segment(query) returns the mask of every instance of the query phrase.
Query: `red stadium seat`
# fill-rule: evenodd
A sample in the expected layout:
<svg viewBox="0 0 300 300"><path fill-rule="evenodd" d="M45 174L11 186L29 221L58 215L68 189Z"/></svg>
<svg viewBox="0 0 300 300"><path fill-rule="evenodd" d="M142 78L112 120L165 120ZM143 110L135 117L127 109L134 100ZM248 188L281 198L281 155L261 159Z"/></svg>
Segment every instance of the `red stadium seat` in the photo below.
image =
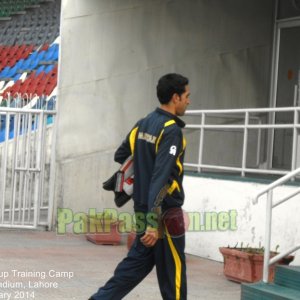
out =
<svg viewBox="0 0 300 300"><path fill-rule="evenodd" d="M57 84L57 78L54 78L54 79L47 83L46 87L45 88L45 92L44 90L46 96L50 95L52 91L53 91Z"/></svg>
<svg viewBox="0 0 300 300"><path fill-rule="evenodd" d="M14 66L16 62L16 58L9 58L6 64L7 65L11 67L13 67Z"/></svg>
<svg viewBox="0 0 300 300"><path fill-rule="evenodd" d="M39 52L43 51L47 51L49 47L49 44L47 43L43 45L39 50Z"/></svg>
<svg viewBox="0 0 300 300"><path fill-rule="evenodd" d="M34 45L31 45L27 46L27 47L24 51L22 58L27 58L28 57L31 52L32 54L32 52L34 49Z"/></svg>
<svg viewBox="0 0 300 300"><path fill-rule="evenodd" d="M41 95L45 94L46 84L45 82L41 82L37 87L35 91L35 93L39 96L43 96Z"/></svg>

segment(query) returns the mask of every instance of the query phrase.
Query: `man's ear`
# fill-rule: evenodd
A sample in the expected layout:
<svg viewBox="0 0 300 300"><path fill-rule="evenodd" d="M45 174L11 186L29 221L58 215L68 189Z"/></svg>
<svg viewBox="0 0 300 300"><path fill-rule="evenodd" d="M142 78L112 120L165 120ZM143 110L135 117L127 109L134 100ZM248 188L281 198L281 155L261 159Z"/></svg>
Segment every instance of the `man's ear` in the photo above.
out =
<svg viewBox="0 0 300 300"><path fill-rule="evenodd" d="M175 103L179 101L180 99L179 95L176 93L174 93L171 99L172 99L172 102Z"/></svg>

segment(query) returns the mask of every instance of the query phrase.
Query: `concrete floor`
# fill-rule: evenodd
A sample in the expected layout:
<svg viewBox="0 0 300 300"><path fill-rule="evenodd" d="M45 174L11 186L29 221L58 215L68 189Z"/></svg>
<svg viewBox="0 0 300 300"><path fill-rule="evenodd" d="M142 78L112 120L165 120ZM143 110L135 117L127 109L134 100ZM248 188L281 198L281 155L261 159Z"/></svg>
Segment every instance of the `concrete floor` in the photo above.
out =
<svg viewBox="0 0 300 300"><path fill-rule="evenodd" d="M19 298L45 300L75 299L86 300L111 276L116 265L126 254L125 237L121 246L108 246L96 245L86 241L85 236L67 235L59 236L54 232L32 231L0 230L0 299L15 299ZM240 300L240 285L226 280L222 272L223 264L193 256L187 254L188 300L200 299L211 300L217 299L230 300ZM156 300L161 298L158 287L155 270L149 276L124 299L129 300L133 299ZM18 283L20 287L13 287Z"/></svg>

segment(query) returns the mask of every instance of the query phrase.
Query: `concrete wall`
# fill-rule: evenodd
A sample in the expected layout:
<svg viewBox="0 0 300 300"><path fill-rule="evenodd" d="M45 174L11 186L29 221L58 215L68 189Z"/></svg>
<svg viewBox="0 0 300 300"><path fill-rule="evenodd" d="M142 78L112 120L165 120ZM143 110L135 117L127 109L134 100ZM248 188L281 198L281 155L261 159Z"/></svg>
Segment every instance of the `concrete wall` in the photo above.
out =
<svg viewBox="0 0 300 300"><path fill-rule="evenodd" d="M219 251L219 247L225 247L229 246L233 247L238 243L239 247L242 242L245 247L248 244L253 247L264 246L264 236L266 205L266 196L262 196L257 205L253 205L252 201L258 191L264 188L267 185L257 183L230 181L226 180L185 176L184 183L186 196L184 208L186 212L195 213L200 214L200 221L203 226L200 230L188 231L186 238L186 252L192 254L215 260L222 261L223 259ZM278 252L283 251L298 244L300 240L299 222L300 204L300 197L299 195L273 209L272 236L271 249L274 250L278 244L279 246ZM274 199L281 199L299 187L285 186L276 188L274 195ZM300 261L299 251L297 251L294 263L299 265ZM217 213L219 221L215 222L211 213Z"/></svg>
<svg viewBox="0 0 300 300"><path fill-rule="evenodd" d="M263 107L268 106L269 73L272 31L273 0L229 0L225 1L215 0L174 1L160 0L62 0L61 39L61 63L60 74L57 143L56 205L83 211L90 207L96 207L100 210L104 207L112 207L112 195L101 190L101 184L117 167L112 160L114 150L136 120L154 108L157 104L155 89L158 78L168 72L184 73L191 80L192 100L191 109L212 108ZM129 205L123 209L131 209Z"/></svg>

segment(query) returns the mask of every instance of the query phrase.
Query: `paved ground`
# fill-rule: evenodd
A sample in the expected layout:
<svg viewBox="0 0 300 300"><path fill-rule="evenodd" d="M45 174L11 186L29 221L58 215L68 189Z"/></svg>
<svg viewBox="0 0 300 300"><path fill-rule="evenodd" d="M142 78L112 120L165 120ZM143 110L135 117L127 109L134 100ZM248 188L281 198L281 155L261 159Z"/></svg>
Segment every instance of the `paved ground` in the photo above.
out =
<svg viewBox="0 0 300 300"><path fill-rule="evenodd" d="M84 236L68 235L58 236L53 232L31 231L18 231L0 230L0 299L28 299L47 300L74 299L87 300L90 295L111 276L116 265L127 253L124 241L122 246L105 246L95 245L87 241ZM240 285L226 280L222 272L223 264L189 255L187 259L188 277L188 300L200 299L211 300L217 299L228 300L235 300L240 299ZM153 271L145 280L124 299L129 300L138 299L149 300L161 298L158 288L155 271Z"/></svg>

